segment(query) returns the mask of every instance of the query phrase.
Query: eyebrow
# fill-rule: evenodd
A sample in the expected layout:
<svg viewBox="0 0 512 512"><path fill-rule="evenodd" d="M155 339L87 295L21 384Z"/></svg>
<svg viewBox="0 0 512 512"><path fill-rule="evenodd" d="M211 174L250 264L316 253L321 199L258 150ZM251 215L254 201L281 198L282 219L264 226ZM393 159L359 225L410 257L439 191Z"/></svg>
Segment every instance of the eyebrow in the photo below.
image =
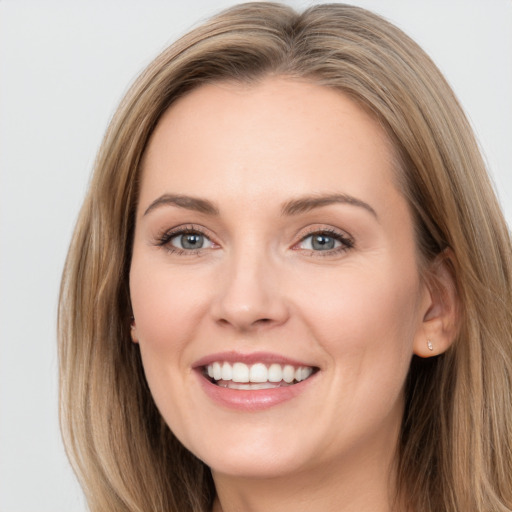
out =
<svg viewBox="0 0 512 512"><path fill-rule="evenodd" d="M282 214L287 216L296 215L307 212L313 209L334 204L346 204L363 208L372 214L375 218L379 218L376 212L371 206L365 202L352 196L345 194L331 194L327 195L322 195L306 196L291 200L285 203L282 208Z"/></svg>
<svg viewBox="0 0 512 512"><path fill-rule="evenodd" d="M153 210L164 205L168 205L195 211L209 215L219 215L219 210L214 204L207 200L183 195L164 194L152 202L145 211L143 215L146 215Z"/></svg>
<svg viewBox="0 0 512 512"><path fill-rule="evenodd" d="M282 206L281 213L284 216L291 216L305 213L314 209L335 204L346 204L363 208L369 212L375 217L379 218L376 212L370 205L363 201L347 194L331 194L327 195L318 195L301 197L288 201ZM220 214L219 210L213 203L208 200L184 195L164 194L153 201L144 212L144 216L153 210L159 207L168 205L186 209L209 215L216 216Z"/></svg>

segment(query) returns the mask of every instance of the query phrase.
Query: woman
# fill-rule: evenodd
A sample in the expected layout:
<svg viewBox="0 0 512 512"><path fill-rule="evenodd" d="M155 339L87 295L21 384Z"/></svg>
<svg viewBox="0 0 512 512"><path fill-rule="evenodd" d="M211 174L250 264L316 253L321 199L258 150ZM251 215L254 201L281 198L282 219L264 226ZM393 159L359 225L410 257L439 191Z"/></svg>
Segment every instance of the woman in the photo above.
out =
<svg viewBox="0 0 512 512"><path fill-rule="evenodd" d="M60 314L61 408L65 441L92 510L263 510L512 511L511 373L511 242L470 128L450 88L427 56L402 31L363 9L342 5L318 6L299 14L282 5L258 3L231 8L190 33L160 55L132 87L110 125L74 236L63 279Z"/></svg>

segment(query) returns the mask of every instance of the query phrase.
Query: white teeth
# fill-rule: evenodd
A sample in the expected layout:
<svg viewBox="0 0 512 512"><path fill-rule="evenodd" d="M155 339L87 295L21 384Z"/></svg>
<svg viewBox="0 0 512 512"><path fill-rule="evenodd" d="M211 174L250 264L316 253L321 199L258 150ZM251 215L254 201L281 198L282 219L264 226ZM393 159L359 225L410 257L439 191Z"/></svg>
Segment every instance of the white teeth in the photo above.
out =
<svg viewBox="0 0 512 512"><path fill-rule="evenodd" d="M250 371L250 382L255 383L263 383L268 381L268 371L265 365L261 363L258 363L251 366Z"/></svg>
<svg viewBox="0 0 512 512"><path fill-rule="evenodd" d="M222 380L232 380L233 374L232 366L228 363L224 362L222 366L222 372L221 377L222 375Z"/></svg>
<svg viewBox="0 0 512 512"><path fill-rule="evenodd" d="M313 368L309 367L303 367L302 370L302 376L301 380L304 380L310 377L313 372Z"/></svg>
<svg viewBox="0 0 512 512"><path fill-rule="evenodd" d="M250 381L252 382L252 379L249 378L249 373L250 371L247 365L243 363L238 362L233 364L233 370L232 381L240 383L246 383ZM225 380L231 380L229 379L222 379ZM227 362L223 364L228 364Z"/></svg>
<svg viewBox="0 0 512 512"><path fill-rule="evenodd" d="M223 387L231 389L246 390L252 390L271 389L276 388L281 386L274 383L267 382L261 383L238 383L231 381L224 381L219 384L222 388Z"/></svg>
<svg viewBox="0 0 512 512"><path fill-rule="evenodd" d="M283 380L288 383L294 382L293 381L295 377L295 369L293 366L289 365L285 365L284 369L283 370Z"/></svg>
<svg viewBox="0 0 512 512"><path fill-rule="evenodd" d="M214 362L213 365L212 372L213 370L213 378L216 380L221 380L222 376L222 368L220 363L218 362Z"/></svg>
<svg viewBox="0 0 512 512"><path fill-rule="evenodd" d="M279 382L283 380L283 373L281 365L277 364L271 364L268 371L268 380L271 382Z"/></svg>
<svg viewBox="0 0 512 512"><path fill-rule="evenodd" d="M275 383L284 383L289 384L307 379L313 372L313 367L295 367L291 365L282 365L274 363L267 367L264 363L258 363L251 365L247 365L241 362L236 362L232 364L225 362L215 362L206 367L206 374L215 381L222 381L221 385L235 389L266 389L277 386L266 384ZM238 383L241 385L234 385L231 383Z"/></svg>

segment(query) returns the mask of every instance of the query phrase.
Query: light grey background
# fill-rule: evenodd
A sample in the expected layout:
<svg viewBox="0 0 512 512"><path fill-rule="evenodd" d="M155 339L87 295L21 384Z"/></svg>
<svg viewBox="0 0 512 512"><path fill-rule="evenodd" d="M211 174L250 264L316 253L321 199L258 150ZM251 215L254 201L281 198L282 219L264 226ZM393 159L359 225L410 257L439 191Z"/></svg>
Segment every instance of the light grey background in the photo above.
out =
<svg viewBox="0 0 512 512"><path fill-rule="evenodd" d="M60 275L71 233L100 141L113 111L132 80L160 50L199 21L234 1L189 0L185 2L142 0L68 2L5 0L0 1L0 458L0 512L79 512L86 508L65 456L59 435L57 409L56 307ZM430 53L455 89L472 122L488 162L510 225L512 218L512 4L511 0L364 0L351 2L378 11L404 29ZM300 9L313 2L287 1Z"/></svg>

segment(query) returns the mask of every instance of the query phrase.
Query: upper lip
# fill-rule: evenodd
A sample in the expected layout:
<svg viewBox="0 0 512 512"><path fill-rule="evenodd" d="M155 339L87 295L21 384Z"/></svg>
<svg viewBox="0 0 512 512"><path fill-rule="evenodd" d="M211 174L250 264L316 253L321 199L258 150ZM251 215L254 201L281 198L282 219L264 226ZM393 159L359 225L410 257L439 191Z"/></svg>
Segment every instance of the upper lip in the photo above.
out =
<svg viewBox="0 0 512 512"><path fill-rule="evenodd" d="M257 363L270 364L275 363L283 365L291 365L295 367L311 367L315 368L315 365L287 357L282 355L269 352L262 352L242 353L235 351L227 351L207 355L194 362L193 367L196 368L204 367L215 362L226 362L230 363L241 362L249 365Z"/></svg>

